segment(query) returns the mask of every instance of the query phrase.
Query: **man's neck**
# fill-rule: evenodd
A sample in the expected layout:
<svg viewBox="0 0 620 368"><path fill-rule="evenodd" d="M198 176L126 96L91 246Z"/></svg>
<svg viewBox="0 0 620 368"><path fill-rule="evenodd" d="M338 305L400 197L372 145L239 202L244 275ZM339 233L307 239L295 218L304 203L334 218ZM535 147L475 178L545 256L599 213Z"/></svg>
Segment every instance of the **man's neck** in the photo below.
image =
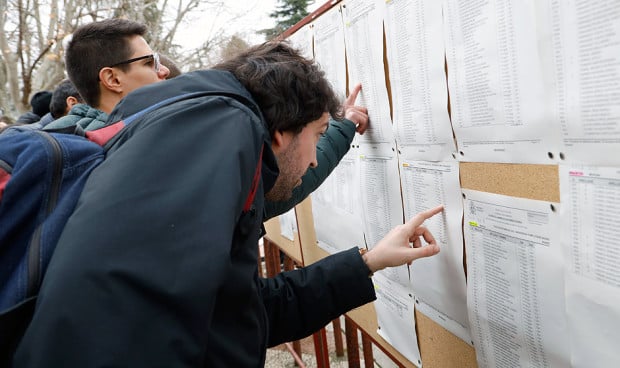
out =
<svg viewBox="0 0 620 368"><path fill-rule="evenodd" d="M119 103L123 96L119 94L111 92L102 92L99 105L94 107L104 112L109 115L110 115L114 108Z"/></svg>
<svg viewBox="0 0 620 368"><path fill-rule="evenodd" d="M110 115L116 104L103 104L103 103L98 106L94 107L97 109L106 113L106 114Z"/></svg>

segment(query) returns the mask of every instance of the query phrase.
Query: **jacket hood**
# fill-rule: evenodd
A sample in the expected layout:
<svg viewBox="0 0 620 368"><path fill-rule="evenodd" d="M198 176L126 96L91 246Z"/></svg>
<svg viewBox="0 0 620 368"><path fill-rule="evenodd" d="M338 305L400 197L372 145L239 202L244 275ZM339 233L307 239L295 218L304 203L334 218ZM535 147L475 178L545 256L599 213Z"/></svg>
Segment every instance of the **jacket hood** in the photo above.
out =
<svg viewBox="0 0 620 368"><path fill-rule="evenodd" d="M59 130L74 126L78 126L87 131L101 128L105 126L108 116L106 113L90 106L85 104L76 104L67 115L59 118L50 123L44 127L44 130L51 130L49 131Z"/></svg>

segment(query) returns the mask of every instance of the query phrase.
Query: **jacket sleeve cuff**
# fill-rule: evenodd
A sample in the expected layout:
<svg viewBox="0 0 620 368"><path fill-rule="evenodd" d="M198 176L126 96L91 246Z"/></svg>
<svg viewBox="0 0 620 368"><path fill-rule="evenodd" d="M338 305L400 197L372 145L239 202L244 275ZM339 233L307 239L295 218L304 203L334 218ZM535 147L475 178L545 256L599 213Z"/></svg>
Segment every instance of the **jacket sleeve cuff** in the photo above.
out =
<svg viewBox="0 0 620 368"><path fill-rule="evenodd" d="M338 300L343 304L339 305L341 314L375 300L376 296L374 286L372 280L369 276L370 270L364 261L357 246L348 250L337 253L320 261L333 263L336 267L330 267L330 269L339 270L331 275L331 279L336 282L330 282L331 285L337 285L337 289Z"/></svg>
<svg viewBox="0 0 620 368"><path fill-rule="evenodd" d="M344 118L340 123L342 129L341 129L343 133L347 138L351 142L356 132L356 126L351 120Z"/></svg>

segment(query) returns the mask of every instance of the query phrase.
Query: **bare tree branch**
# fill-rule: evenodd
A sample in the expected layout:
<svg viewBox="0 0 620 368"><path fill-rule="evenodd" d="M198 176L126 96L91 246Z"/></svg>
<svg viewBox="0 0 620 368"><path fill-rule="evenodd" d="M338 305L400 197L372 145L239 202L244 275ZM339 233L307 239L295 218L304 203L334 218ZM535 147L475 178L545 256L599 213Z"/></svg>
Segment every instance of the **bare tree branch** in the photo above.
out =
<svg viewBox="0 0 620 368"><path fill-rule="evenodd" d="M238 40L232 43L226 32L213 24L200 31L204 41L198 48L191 50L183 50L181 42L177 40L181 30L191 18L204 12L220 15L230 9L224 0L51 0L45 1L33 0L0 0L0 25L4 31L0 33L0 109L10 112L15 117L29 109L29 99L32 92L51 88L64 77L64 49L63 40L79 25L116 16L139 21L147 25L149 32L147 39L152 48L172 58L184 71L208 67L218 59L222 48L226 46L230 49ZM235 17L228 17L232 23Z"/></svg>

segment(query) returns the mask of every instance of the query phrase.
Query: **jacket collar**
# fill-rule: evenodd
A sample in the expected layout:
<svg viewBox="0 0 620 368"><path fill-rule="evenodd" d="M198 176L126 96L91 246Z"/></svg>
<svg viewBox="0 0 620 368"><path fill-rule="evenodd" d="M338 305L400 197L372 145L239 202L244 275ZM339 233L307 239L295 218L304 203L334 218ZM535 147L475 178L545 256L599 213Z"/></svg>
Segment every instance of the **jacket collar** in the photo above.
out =
<svg viewBox="0 0 620 368"><path fill-rule="evenodd" d="M263 153L263 161L261 171L263 182L263 187L265 195L272 188L279 174L279 169L277 164L277 160L269 142L269 144L265 145Z"/></svg>

